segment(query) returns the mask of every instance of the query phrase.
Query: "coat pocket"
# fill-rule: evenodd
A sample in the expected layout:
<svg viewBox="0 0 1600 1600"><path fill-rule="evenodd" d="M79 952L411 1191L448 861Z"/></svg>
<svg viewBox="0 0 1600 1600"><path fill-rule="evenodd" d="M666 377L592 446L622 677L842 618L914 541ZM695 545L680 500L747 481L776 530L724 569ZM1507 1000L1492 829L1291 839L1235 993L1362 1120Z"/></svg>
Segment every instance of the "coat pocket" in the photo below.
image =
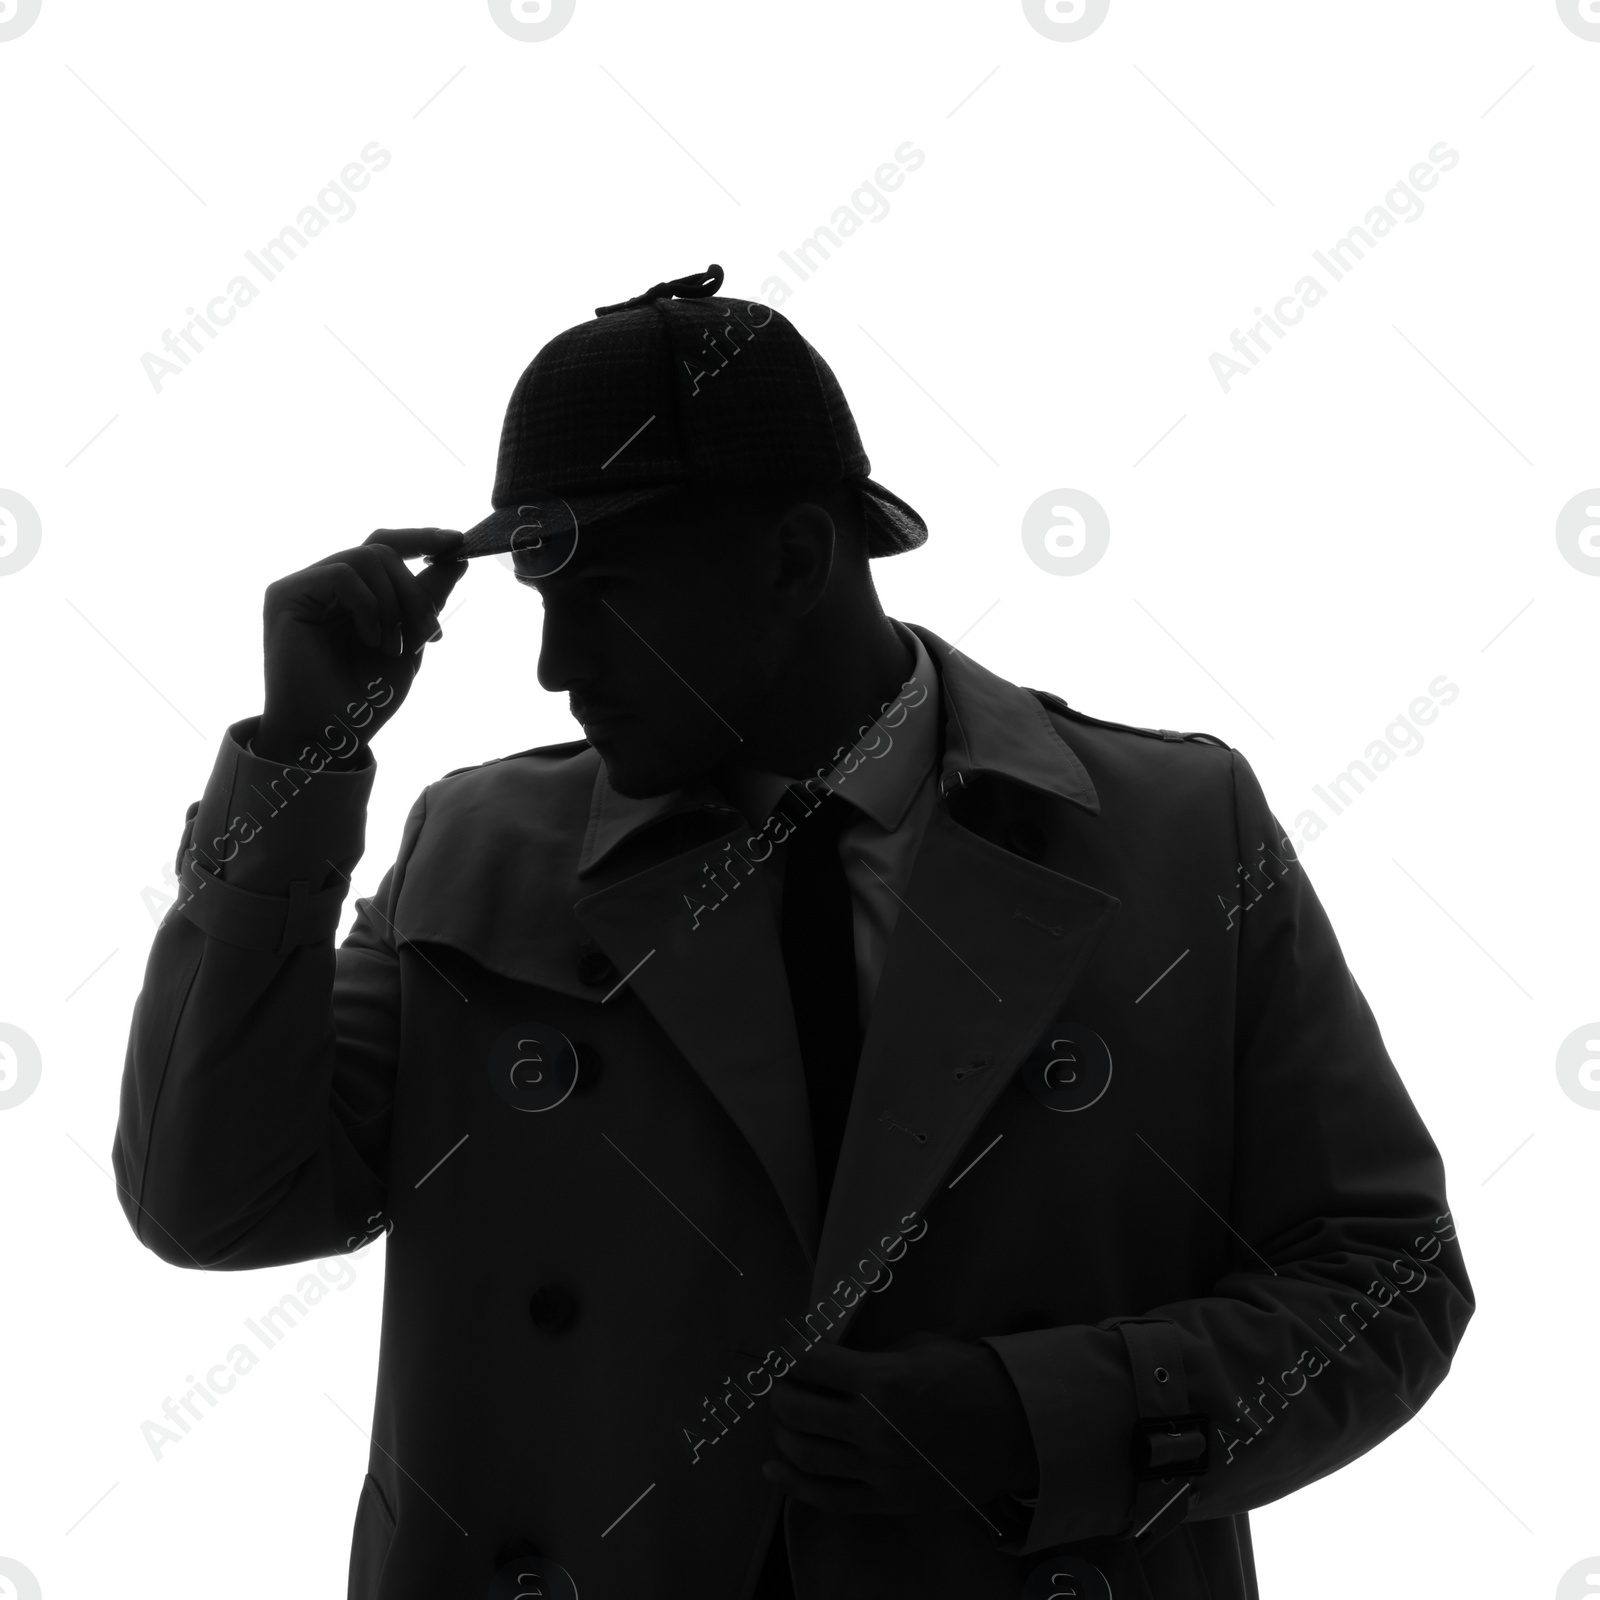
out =
<svg viewBox="0 0 1600 1600"><path fill-rule="evenodd" d="M380 1578L396 1531L396 1520L376 1480L369 1473L365 1478L355 1520L351 1554L347 1600L376 1600Z"/></svg>

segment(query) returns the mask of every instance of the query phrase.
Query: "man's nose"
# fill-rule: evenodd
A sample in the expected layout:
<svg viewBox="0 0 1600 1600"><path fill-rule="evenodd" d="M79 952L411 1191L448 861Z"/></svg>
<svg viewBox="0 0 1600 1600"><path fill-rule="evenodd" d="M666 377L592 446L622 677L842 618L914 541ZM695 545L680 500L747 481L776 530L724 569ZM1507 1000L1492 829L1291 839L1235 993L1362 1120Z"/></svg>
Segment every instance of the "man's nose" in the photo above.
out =
<svg viewBox="0 0 1600 1600"><path fill-rule="evenodd" d="M585 644L584 634L564 607L547 600L544 605L541 644L536 675L540 686L550 692L568 692L588 674L590 647Z"/></svg>

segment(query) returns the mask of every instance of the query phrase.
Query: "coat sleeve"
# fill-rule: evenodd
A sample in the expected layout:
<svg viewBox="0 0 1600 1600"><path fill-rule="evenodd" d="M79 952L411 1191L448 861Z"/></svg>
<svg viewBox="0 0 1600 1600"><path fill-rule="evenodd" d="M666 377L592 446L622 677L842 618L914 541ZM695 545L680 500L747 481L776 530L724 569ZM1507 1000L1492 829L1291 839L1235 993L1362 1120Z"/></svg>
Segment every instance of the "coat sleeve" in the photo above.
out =
<svg viewBox="0 0 1600 1600"><path fill-rule="evenodd" d="M1475 1304L1450 1215L1441 1158L1387 1054L1377 1023L1342 956L1330 922L1246 760L1232 754L1238 861L1253 865L1275 851L1274 887L1237 920L1232 1196L1216 1196L1232 1241L1232 1265L1204 1296L1141 1309L1124 1318L987 1339L1007 1365L1027 1410L1041 1469L1038 1496L1025 1525L1001 1546L1023 1556L1063 1542L1135 1534L1135 1457L1141 1399L1177 1391L1209 1440L1208 1470L1188 1480L1187 1520L1225 1517L1264 1505L1342 1467L1406 1423L1442 1381Z"/></svg>
<svg viewBox="0 0 1600 1600"><path fill-rule="evenodd" d="M112 1156L120 1200L138 1239L165 1261L186 1267L236 1269L277 1265L353 1250L384 1229L388 1142L399 1040L400 981L390 919L401 866L391 868L340 948L332 943L350 878L364 848L365 814L376 766L350 770L281 766L248 753L256 718L230 727L202 799L190 808L178 857L179 899L158 928L134 1011ZM402 863L421 826L424 803L420 798L405 826Z"/></svg>

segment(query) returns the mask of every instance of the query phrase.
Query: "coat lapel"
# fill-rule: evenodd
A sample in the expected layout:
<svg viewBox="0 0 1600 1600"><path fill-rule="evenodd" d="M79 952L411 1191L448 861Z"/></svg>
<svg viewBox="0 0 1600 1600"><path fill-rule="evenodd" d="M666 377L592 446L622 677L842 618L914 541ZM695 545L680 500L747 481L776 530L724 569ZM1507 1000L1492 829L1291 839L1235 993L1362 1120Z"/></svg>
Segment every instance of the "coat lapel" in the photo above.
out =
<svg viewBox="0 0 1600 1600"><path fill-rule="evenodd" d="M1098 814L1099 802L1090 777L1032 694L988 672L925 629L917 628L940 672L945 737L938 801L922 839L875 998L813 1277L813 1303L830 1296L859 1268L870 1278L880 1269L865 1252L900 1234L904 1217L922 1212L941 1185L956 1181L983 1151L971 1138L1025 1056L1061 1009L1120 907L1114 896L1007 851L955 821L945 799L977 774L993 774ZM851 1306L839 1297L841 1312L825 1337L837 1341L850 1323Z"/></svg>
<svg viewBox="0 0 1600 1600"><path fill-rule="evenodd" d="M709 899L704 864L727 862L724 841L742 846L750 831L741 817L737 827L576 901L577 917L679 1049L751 1145L778 1194L809 1263L815 1260L819 1229L817 1189L810 1145L807 1089L768 886L761 876L727 879L738 884L716 907L695 917L692 907ZM618 799L612 793L605 801L615 819Z"/></svg>
<svg viewBox="0 0 1600 1600"><path fill-rule="evenodd" d="M880 1269L864 1253L901 1231L903 1217L923 1211L940 1185L963 1175L955 1162L980 1156L972 1135L1031 1047L1059 1012L1120 904L1106 893L1014 856L956 823L942 802L929 820L886 961L864 1046L813 1280L813 1302L832 1293L860 1264L870 1278ZM842 1299L843 1316L827 1337L840 1338L850 1316Z"/></svg>

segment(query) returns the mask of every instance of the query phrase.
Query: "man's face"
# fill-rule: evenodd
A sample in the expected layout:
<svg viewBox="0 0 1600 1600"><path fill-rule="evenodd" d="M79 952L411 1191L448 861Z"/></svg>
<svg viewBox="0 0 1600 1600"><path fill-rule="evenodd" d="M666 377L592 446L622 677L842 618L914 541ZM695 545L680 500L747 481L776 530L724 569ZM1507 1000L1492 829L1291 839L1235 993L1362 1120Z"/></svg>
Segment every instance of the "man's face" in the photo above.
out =
<svg viewBox="0 0 1600 1600"><path fill-rule="evenodd" d="M741 741L755 723L754 712L776 676L787 636L764 579L769 563L762 540L706 534L689 518L645 510L604 524L580 542L572 561L551 577L518 579L539 591L544 607L543 637L537 676L545 690L569 693L572 713L604 760L611 783L623 794L639 797L665 793L739 758Z"/></svg>

